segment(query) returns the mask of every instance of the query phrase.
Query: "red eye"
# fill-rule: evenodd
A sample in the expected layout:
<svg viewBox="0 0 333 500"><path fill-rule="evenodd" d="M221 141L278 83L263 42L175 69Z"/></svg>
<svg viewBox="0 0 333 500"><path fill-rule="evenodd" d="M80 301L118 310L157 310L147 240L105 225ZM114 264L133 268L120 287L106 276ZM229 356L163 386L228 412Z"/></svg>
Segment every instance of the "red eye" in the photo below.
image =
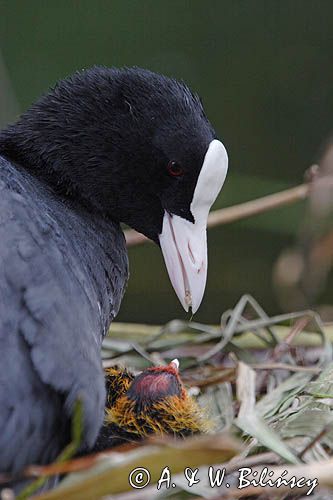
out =
<svg viewBox="0 0 333 500"><path fill-rule="evenodd" d="M172 176L176 177L177 176L182 176L184 172L180 164L176 161L173 160L169 162L167 166L168 173Z"/></svg>

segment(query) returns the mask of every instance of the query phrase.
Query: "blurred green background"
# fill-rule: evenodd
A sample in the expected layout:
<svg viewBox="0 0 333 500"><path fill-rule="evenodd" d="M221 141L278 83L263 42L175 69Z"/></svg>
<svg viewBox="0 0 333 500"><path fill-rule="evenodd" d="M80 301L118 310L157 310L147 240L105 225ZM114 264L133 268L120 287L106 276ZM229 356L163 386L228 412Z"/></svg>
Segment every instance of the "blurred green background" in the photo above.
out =
<svg viewBox="0 0 333 500"><path fill-rule="evenodd" d="M97 64L121 66L137 65L183 79L202 97L209 117L227 148L230 160L229 176L215 208L231 205L301 183L305 169L312 163L320 145L333 128L333 2L329 0L210 0L206 1L162 0L76 1L0 0L0 125L5 125L57 80L78 69ZM232 306L243 293L252 293L270 313L278 312L280 308L272 284L272 268L281 251L293 243L302 219L304 205L300 204L209 231L209 266L207 292L195 320L217 322L222 311ZM151 244L129 250L131 277L118 319L126 321L163 322L175 317L187 317L172 290L159 249ZM320 300L329 301L333 283L331 278Z"/></svg>

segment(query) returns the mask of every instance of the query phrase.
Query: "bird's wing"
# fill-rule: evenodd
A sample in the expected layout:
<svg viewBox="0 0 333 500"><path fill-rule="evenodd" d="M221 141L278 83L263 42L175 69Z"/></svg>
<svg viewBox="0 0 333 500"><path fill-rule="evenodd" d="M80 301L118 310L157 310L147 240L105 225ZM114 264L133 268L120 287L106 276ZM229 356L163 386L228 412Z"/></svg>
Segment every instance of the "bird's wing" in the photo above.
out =
<svg viewBox="0 0 333 500"><path fill-rule="evenodd" d="M4 160L0 160L0 426L0 469L17 468L31 459L40 460L41 456L28 457L19 449L30 436L45 441L45 447L52 441L52 433L59 435L59 428L53 428L57 421L60 429L71 414L75 401L81 397L84 405L85 445L92 446L102 422L105 398L104 379L101 365L100 352L103 331L119 306L127 274L126 261L121 254L106 266L106 255L100 256L105 242L77 215L46 193L28 177L17 171ZM115 229L112 237L120 239Z"/></svg>

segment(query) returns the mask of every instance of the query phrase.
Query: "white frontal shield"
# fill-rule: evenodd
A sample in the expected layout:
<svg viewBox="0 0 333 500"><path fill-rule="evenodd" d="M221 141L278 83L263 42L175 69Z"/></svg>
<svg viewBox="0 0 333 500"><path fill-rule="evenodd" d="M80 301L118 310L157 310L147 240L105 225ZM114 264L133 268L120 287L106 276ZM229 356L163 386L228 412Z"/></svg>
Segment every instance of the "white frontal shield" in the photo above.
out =
<svg viewBox="0 0 333 500"><path fill-rule="evenodd" d="M170 279L180 301L187 312L191 306L193 314L197 311L202 300L205 288L207 275L207 222L209 211L224 183L226 177L228 165L228 157L222 142L213 139L209 146L198 178L190 208L192 214L194 218L194 223L175 215L164 213L162 232L159 237L160 244Z"/></svg>

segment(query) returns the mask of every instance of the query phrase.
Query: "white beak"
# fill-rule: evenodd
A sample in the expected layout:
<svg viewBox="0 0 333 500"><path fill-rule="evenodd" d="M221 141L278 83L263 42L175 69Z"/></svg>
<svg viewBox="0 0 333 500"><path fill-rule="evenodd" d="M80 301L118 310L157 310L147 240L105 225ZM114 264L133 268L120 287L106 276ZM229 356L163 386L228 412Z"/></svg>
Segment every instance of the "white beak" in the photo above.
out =
<svg viewBox="0 0 333 500"><path fill-rule="evenodd" d="M198 178L190 208L194 219L193 223L176 215L172 215L165 211L163 221L162 232L159 237L160 244L171 282L180 301L186 311L191 307L193 314L197 311L201 303L206 285L207 271L207 239L206 230L209 211L224 183L227 174L228 158L226 151L222 143L214 139L209 146Z"/></svg>

